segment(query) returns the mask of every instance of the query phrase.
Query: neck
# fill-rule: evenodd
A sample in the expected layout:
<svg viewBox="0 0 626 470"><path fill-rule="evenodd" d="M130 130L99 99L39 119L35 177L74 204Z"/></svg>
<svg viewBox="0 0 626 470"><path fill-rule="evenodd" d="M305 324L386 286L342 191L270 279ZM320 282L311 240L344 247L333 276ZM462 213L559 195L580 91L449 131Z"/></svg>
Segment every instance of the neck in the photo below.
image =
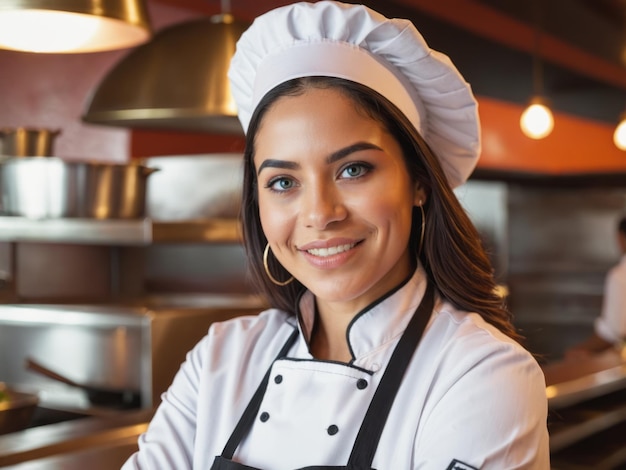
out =
<svg viewBox="0 0 626 470"><path fill-rule="evenodd" d="M310 342L310 350L313 356L317 359L344 362L349 362L352 358L347 340L346 332L351 321L354 315L343 312L339 312L331 311L327 308L322 308L317 311L315 325Z"/></svg>

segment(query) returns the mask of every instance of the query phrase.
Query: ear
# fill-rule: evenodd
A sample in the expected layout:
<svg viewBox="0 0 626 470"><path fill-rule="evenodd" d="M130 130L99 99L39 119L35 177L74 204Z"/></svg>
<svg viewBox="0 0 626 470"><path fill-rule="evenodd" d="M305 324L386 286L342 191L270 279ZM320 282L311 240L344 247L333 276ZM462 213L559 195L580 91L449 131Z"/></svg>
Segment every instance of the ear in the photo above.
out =
<svg viewBox="0 0 626 470"><path fill-rule="evenodd" d="M415 183L414 198L414 206L420 206L424 204L426 202L427 198L426 190L424 188L420 183Z"/></svg>

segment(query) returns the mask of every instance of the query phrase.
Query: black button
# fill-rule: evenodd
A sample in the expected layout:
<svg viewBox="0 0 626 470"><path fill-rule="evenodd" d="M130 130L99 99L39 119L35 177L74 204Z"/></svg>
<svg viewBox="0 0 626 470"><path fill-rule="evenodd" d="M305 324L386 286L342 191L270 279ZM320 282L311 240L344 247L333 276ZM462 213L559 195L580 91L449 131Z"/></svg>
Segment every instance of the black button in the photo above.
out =
<svg viewBox="0 0 626 470"><path fill-rule="evenodd" d="M367 388L368 384L367 380L363 379L359 379L356 384L358 389L362 390L366 388Z"/></svg>
<svg viewBox="0 0 626 470"><path fill-rule="evenodd" d="M264 422L268 421L270 417L269 413L265 412L262 412L260 416L260 420L263 422Z"/></svg>
<svg viewBox="0 0 626 470"><path fill-rule="evenodd" d="M282 383L283 379L283 376L281 375L277 375L274 379L275 383L278 384Z"/></svg>
<svg viewBox="0 0 626 470"><path fill-rule="evenodd" d="M330 425L327 430L328 434L332 436L333 435L337 434L339 430L337 426L335 425Z"/></svg>

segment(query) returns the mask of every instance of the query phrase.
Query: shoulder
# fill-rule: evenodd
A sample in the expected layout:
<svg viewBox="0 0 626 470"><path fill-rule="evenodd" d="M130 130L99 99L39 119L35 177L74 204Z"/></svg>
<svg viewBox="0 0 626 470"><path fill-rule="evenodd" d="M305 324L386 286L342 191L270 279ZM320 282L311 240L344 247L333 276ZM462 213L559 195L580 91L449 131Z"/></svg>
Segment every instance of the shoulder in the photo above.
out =
<svg viewBox="0 0 626 470"><path fill-rule="evenodd" d="M440 459L443 466L453 456L467 462L473 462L479 468L544 468L548 453L547 414L547 400L543 372L533 356L519 344L482 319L478 314L459 310L447 302L439 302L436 307L424 339L426 347L420 362L422 372L427 374L428 387L421 419L422 427L416 440L416 454L423 453L434 462Z"/></svg>
<svg viewBox="0 0 626 470"><path fill-rule="evenodd" d="M221 351L231 349L249 353L251 349L272 350L272 344L282 344L293 331L295 325L293 316L283 311L276 309L269 309L255 315L237 317L226 321L212 324L203 342L208 349Z"/></svg>
<svg viewBox="0 0 626 470"><path fill-rule="evenodd" d="M248 315L236 317L225 321L213 323L209 330L208 335L218 337L226 335L261 335L270 331L274 331L286 327L292 327L294 324L293 316L281 310L272 308L261 312L256 315Z"/></svg>
<svg viewBox="0 0 626 470"><path fill-rule="evenodd" d="M435 307L430 327L436 330L446 338L471 342L477 342L486 347L492 347L508 349L518 351L523 354L530 354L521 345L482 318L478 313L469 312L458 309L450 303L446 301L439 301Z"/></svg>
<svg viewBox="0 0 626 470"><path fill-rule="evenodd" d="M187 355L183 368L186 379L199 385L206 395L217 393L214 389L215 384L220 384L220 388L246 390L256 386L264 373L294 330L292 316L280 310L270 309L255 315L236 317L226 321L213 323L208 332Z"/></svg>
<svg viewBox="0 0 626 470"><path fill-rule="evenodd" d="M229 370L244 369L251 360L260 365L270 363L294 329L294 318L287 313L276 309L270 309L255 315L240 316L228 320L211 324L207 333L186 356L186 368L195 371L198 376L206 376L206 372L217 373L225 373Z"/></svg>
<svg viewBox="0 0 626 470"><path fill-rule="evenodd" d="M459 310L447 302L439 302L435 308L426 339L433 349L431 354L436 355L439 361L445 362L447 368L452 367L460 377L470 371L478 378L482 373L495 374L500 370L504 371L502 376L509 380L511 371L521 373L512 378L513 382L517 379L524 380L531 378L536 382L537 387L545 388L545 381L542 370L533 355L518 343L487 322L478 314Z"/></svg>

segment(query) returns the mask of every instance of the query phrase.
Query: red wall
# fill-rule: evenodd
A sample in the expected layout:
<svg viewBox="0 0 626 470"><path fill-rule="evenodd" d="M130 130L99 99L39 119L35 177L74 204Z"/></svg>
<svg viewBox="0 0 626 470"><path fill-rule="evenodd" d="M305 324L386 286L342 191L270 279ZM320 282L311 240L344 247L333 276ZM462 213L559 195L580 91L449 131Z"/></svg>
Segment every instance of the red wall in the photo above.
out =
<svg viewBox="0 0 626 470"><path fill-rule="evenodd" d="M516 171L526 171L556 174L562 173L611 172L626 172L626 152L618 149L613 142L614 126L561 113L554 113L555 125L553 132L543 140L534 140L527 137L522 133L519 124L519 119L523 110L522 106L486 98L479 97L479 111L482 122L483 152L478 165L483 168Z"/></svg>

